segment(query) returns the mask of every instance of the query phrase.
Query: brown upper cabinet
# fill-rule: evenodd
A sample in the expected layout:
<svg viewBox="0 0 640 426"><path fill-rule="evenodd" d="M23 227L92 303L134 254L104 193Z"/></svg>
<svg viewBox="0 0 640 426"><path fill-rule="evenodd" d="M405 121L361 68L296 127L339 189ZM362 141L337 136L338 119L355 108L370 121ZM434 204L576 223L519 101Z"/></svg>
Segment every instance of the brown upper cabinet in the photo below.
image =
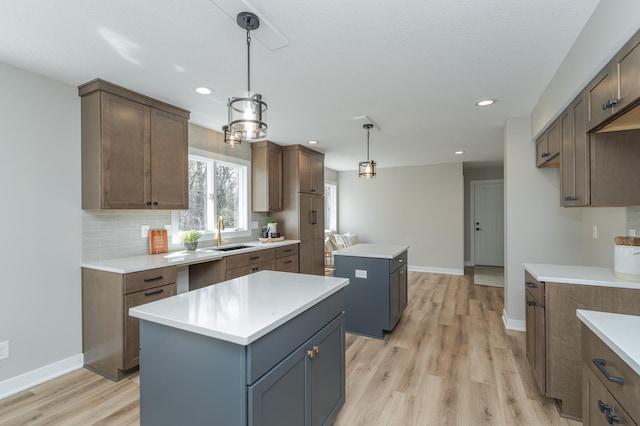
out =
<svg viewBox="0 0 640 426"><path fill-rule="evenodd" d="M78 87L81 98L82 176L82 209L188 209L188 123L190 112L101 80L97 79Z"/></svg>
<svg viewBox="0 0 640 426"><path fill-rule="evenodd" d="M592 130L601 125L614 115L635 103L640 97L640 32L633 37L625 45L593 80L587 87L586 91L588 104L588 129ZM635 129L640 128L640 121L622 123L618 122L611 126L607 126L606 131Z"/></svg>
<svg viewBox="0 0 640 426"><path fill-rule="evenodd" d="M312 150L300 149L300 154L298 159L299 163L299 192L308 193L319 195L324 195L324 156Z"/></svg>
<svg viewBox="0 0 640 426"><path fill-rule="evenodd" d="M251 159L252 174L252 210L255 212L273 212L282 210L282 179L283 155L281 146L268 141L256 142L251 144L252 160Z"/></svg>
<svg viewBox="0 0 640 426"><path fill-rule="evenodd" d="M536 140L536 167L558 167L562 133L559 120L557 120Z"/></svg>
<svg viewBox="0 0 640 426"><path fill-rule="evenodd" d="M564 112L559 119L562 135L562 143L560 159L561 197L561 205L565 207L586 206L590 204L590 190L589 167L590 154L589 147L589 137L586 131L586 117L585 96L582 92Z"/></svg>

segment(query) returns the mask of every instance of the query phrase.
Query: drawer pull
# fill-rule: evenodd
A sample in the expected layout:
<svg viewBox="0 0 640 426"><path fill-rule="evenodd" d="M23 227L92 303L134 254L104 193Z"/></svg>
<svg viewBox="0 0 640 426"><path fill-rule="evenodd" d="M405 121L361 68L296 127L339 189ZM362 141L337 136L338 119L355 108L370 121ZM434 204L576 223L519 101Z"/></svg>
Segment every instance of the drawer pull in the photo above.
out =
<svg viewBox="0 0 640 426"><path fill-rule="evenodd" d="M162 293L164 292L164 289L160 289L153 291L145 292L145 296L149 296Z"/></svg>
<svg viewBox="0 0 640 426"><path fill-rule="evenodd" d="M293 262L292 260L289 260L282 263L286 264L289 264Z"/></svg>
<svg viewBox="0 0 640 426"><path fill-rule="evenodd" d="M593 362L607 379L609 381L616 384L623 385L624 385L624 379L620 377L613 376L609 374L605 367L606 365L605 360L601 359L593 359Z"/></svg>
<svg viewBox="0 0 640 426"><path fill-rule="evenodd" d="M255 267L251 269L252 274L254 272L260 271L259 270L260 268L259 267Z"/></svg>
<svg viewBox="0 0 640 426"><path fill-rule="evenodd" d="M612 407L608 404L603 403L601 400L598 400L598 407L600 411L600 412L604 413L606 411L610 411Z"/></svg>
<svg viewBox="0 0 640 426"><path fill-rule="evenodd" d="M158 276L156 277L144 279L144 282L151 282L163 279L163 276Z"/></svg>
<svg viewBox="0 0 640 426"><path fill-rule="evenodd" d="M536 302L534 301L527 301L527 305L531 307L536 306Z"/></svg>
<svg viewBox="0 0 640 426"><path fill-rule="evenodd" d="M618 424L620 423L620 419L618 416L614 415L612 415L608 410L605 414L607 419L608 424L612 425L612 424L616 423Z"/></svg>
<svg viewBox="0 0 640 426"><path fill-rule="evenodd" d="M285 253L293 251L293 249L287 249L282 251L286 252Z"/></svg>
<svg viewBox="0 0 640 426"><path fill-rule="evenodd" d="M529 288L537 288L537 285L534 283L530 282L526 282L526 286Z"/></svg>
<svg viewBox="0 0 640 426"><path fill-rule="evenodd" d="M248 259L252 260L256 260L260 258L260 256L253 256Z"/></svg>
<svg viewBox="0 0 640 426"><path fill-rule="evenodd" d="M549 156L551 154L548 152L543 152L542 154L541 152L541 157L544 158Z"/></svg>

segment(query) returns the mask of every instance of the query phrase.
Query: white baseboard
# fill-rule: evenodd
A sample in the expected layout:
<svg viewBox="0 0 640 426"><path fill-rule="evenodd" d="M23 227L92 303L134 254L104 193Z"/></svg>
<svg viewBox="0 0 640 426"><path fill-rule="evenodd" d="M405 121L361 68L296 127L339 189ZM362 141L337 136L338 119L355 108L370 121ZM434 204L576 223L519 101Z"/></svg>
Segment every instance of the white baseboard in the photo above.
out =
<svg viewBox="0 0 640 426"><path fill-rule="evenodd" d="M504 325L506 329L511 330L525 332L526 330L526 323L524 320L520 320L510 319L507 314L505 310L503 308L503 313L502 317Z"/></svg>
<svg viewBox="0 0 640 426"><path fill-rule="evenodd" d="M59 361L0 382L0 400L4 398L34 386L82 367L84 364L84 358L82 353L63 360Z"/></svg>
<svg viewBox="0 0 640 426"><path fill-rule="evenodd" d="M409 265L407 270L414 272L420 272L435 273L451 275L460 275L460 276L464 275L464 269L443 268L433 267L417 266Z"/></svg>

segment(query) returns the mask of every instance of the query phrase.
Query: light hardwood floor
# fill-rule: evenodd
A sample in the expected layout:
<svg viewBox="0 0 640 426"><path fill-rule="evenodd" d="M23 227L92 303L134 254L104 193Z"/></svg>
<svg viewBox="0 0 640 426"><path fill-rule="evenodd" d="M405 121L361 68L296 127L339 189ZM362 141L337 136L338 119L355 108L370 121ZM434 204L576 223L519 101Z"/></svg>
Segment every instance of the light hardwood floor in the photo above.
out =
<svg viewBox="0 0 640 426"><path fill-rule="evenodd" d="M335 422L335 426L378 425L426 426L432 425L582 425L558 415L552 401L539 395L526 360L524 333L505 331L501 317L503 306L503 289L472 285L472 273L463 277L411 272L409 276L409 305L393 333L381 340L346 334L347 352L346 402ZM139 382L137 374L115 383L84 369L80 369L0 401L0 425L139 425Z"/></svg>

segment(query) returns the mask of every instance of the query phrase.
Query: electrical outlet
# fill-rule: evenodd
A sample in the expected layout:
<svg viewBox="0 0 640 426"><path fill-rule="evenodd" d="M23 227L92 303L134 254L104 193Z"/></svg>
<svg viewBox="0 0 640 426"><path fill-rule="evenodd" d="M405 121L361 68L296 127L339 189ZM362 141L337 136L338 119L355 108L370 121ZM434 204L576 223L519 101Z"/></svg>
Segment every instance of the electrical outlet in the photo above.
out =
<svg viewBox="0 0 640 426"><path fill-rule="evenodd" d="M167 236L171 236L172 234L172 226L170 225L165 225L164 227L167 231Z"/></svg>
<svg viewBox="0 0 640 426"><path fill-rule="evenodd" d="M143 238L147 238L148 236L149 229L149 225L142 225L141 228L141 237Z"/></svg>
<svg viewBox="0 0 640 426"><path fill-rule="evenodd" d="M356 278L360 278L367 279L367 270L360 270L356 269L355 272L355 276Z"/></svg>
<svg viewBox="0 0 640 426"><path fill-rule="evenodd" d="M5 342L0 342L0 360L6 359L9 358L9 341L3 341Z"/></svg>
<svg viewBox="0 0 640 426"><path fill-rule="evenodd" d="M634 229L629 229L629 236L635 237L636 235L636 230Z"/></svg>

